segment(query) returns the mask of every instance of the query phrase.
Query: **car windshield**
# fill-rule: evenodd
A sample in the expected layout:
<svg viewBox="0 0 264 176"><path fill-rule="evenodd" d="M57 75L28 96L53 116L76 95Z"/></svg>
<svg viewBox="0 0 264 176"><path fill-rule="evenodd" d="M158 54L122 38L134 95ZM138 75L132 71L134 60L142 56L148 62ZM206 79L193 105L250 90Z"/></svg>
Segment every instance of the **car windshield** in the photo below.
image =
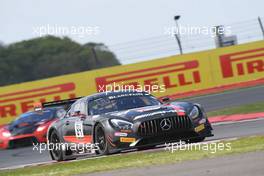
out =
<svg viewBox="0 0 264 176"><path fill-rule="evenodd" d="M25 113L21 115L10 124L10 126L19 126L21 124L26 124L24 123L30 124L34 124L42 121L46 121L50 120L54 117L53 113L54 115L54 110L47 110L49 109L38 112L31 112Z"/></svg>
<svg viewBox="0 0 264 176"><path fill-rule="evenodd" d="M102 114L115 111L119 111L137 108L148 106L160 105L161 104L159 100L158 100L154 97L150 95L136 96L129 96L123 95L125 96L115 96L100 98L89 102L89 114L92 115Z"/></svg>

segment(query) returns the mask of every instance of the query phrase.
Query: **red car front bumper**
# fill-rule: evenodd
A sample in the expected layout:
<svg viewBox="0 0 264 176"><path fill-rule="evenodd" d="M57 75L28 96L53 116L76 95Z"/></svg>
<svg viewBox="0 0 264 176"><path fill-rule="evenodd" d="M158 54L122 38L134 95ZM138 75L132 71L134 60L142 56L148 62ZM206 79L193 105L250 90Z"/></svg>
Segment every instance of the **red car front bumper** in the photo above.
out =
<svg viewBox="0 0 264 176"><path fill-rule="evenodd" d="M4 136L4 133L9 134L7 133L11 134L5 126L1 128L0 129L0 149L6 149L10 147L12 147L14 146L9 144L15 144L19 143L23 144L23 142L28 141L43 143L46 143L47 141L47 140L46 136L49 125L53 122L49 122L49 123L44 124L38 127L34 132L35 133L29 134L25 134L14 136Z"/></svg>

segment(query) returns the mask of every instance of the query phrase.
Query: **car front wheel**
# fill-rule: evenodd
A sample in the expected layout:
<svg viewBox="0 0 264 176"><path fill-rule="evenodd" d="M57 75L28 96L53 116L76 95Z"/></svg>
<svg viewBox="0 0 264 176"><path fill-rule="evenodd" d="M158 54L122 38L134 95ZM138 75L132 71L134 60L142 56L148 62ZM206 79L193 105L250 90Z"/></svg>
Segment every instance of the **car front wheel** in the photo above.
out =
<svg viewBox="0 0 264 176"><path fill-rule="evenodd" d="M95 128L95 142L98 146L97 151L96 149L96 154L102 155L106 155L109 154L109 144L106 138L105 132L103 126L100 124L98 124Z"/></svg>

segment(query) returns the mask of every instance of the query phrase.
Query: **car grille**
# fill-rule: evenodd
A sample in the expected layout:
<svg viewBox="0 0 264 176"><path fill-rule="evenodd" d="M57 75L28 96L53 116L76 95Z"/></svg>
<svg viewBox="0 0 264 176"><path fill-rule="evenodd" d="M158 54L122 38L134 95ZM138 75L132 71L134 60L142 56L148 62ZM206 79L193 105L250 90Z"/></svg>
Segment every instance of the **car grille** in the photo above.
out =
<svg viewBox="0 0 264 176"><path fill-rule="evenodd" d="M29 146L33 144L33 143L37 143L38 142L36 138L34 137L28 137L24 138L16 139L9 141L9 147L12 148L27 146Z"/></svg>
<svg viewBox="0 0 264 176"><path fill-rule="evenodd" d="M157 135L170 132L185 130L192 128L192 123L189 117L187 116L175 116L173 117L169 117L157 119L155 119L143 122L139 125L138 131L138 135L141 136L150 136ZM171 126L170 129L166 130L162 129L161 125L160 125L162 120L165 120L163 119L167 119L171 122Z"/></svg>

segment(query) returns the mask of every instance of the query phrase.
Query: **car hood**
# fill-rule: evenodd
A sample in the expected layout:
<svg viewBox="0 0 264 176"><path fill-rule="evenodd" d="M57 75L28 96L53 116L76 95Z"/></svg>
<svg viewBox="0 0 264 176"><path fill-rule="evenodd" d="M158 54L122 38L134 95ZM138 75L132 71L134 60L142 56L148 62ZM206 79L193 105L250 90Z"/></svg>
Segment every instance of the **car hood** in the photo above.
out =
<svg viewBox="0 0 264 176"><path fill-rule="evenodd" d="M12 136L16 136L26 134L30 134L34 133L35 130L41 125L43 125L49 122L50 121L47 120L43 121L34 121L36 122L32 121L31 122L25 121L21 121L18 123L13 123L9 124L6 128L8 129Z"/></svg>
<svg viewBox="0 0 264 176"><path fill-rule="evenodd" d="M33 124L25 124L27 123L21 125L25 125L23 126L9 126L8 129L12 136L14 136L26 134L31 134L35 131L38 126L39 125Z"/></svg>
<svg viewBox="0 0 264 176"><path fill-rule="evenodd" d="M179 115L187 115L193 107L193 105L192 103L182 102L178 102L176 103L165 104L154 106L149 106L138 108L132 109L116 112L112 112L107 114L108 117L116 118L120 118L131 121L135 121L140 120L140 121L150 119L162 117L169 117Z"/></svg>

